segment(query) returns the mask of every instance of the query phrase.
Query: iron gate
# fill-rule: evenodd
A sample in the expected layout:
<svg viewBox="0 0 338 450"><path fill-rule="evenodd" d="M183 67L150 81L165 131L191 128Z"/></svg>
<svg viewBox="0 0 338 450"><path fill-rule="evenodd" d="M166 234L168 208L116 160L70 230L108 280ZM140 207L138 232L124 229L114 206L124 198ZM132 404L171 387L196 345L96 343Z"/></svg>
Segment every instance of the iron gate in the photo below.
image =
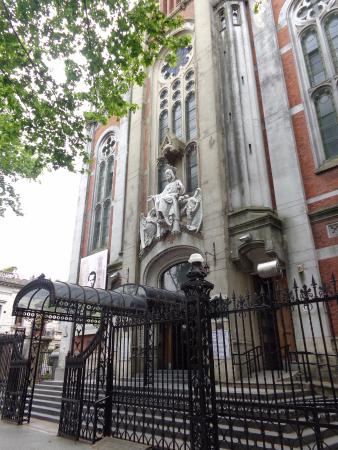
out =
<svg viewBox="0 0 338 450"><path fill-rule="evenodd" d="M22 423L21 419L25 407L26 389L26 385L27 359L23 358L22 353L25 336L25 331L17 329L14 334L8 334L0 335L0 404L1 418L4 419L14 421L18 423Z"/></svg>
<svg viewBox="0 0 338 450"><path fill-rule="evenodd" d="M314 281L311 287L295 285L292 292L264 286L258 294L210 300L209 293L212 285L203 279L205 274L196 270L183 288L186 296L170 302L148 298L146 310L141 313L123 312L116 314L106 311L102 317L101 327L91 345L81 353L68 357L59 433L64 436L87 439L94 442L105 435L145 444L158 449L279 449L336 449L338 445L338 405L336 388L338 382L337 345L332 333L333 328L331 308L338 301L335 278L328 286L319 288Z"/></svg>
<svg viewBox="0 0 338 450"><path fill-rule="evenodd" d="M126 285L117 293L44 280L33 282L17 299L16 312L34 317L31 351L31 361L35 361L44 321L46 317L74 322L71 350L67 358L58 434L76 439L82 438L94 442L106 435L146 444L155 449L201 450L218 449L270 449L333 450L338 448L338 356L335 323L338 300L335 277L328 285L320 287L313 281L312 285L299 287L295 284L292 291L278 288L276 284L266 283L257 294L210 299L212 284L207 282L202 268L196 262L189 274L189 281L182 286L185 295L142 286ZM20 354L13 346L11 364L5 368L7 376L12 367L16 374L13 386L8 381L4 397L2 415L15 418L29 413L29 402L24 408L20 388L35 378L37 365L30 364L29 376L19 378ZM84 341L88 324L96 326L97 332L89 345ZM32 309L27 312L27 295Z"/></svg>

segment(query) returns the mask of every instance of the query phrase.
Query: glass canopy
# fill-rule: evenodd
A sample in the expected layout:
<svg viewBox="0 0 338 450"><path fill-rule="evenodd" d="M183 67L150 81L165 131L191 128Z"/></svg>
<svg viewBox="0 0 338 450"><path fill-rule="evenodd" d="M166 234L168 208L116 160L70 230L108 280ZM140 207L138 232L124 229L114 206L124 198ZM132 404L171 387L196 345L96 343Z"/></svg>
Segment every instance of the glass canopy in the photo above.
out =
<svg viewBox="0 0 338 450"><path fill-rule="evenodd" d="M35 313L42 313L47 319L68 321L81 320L87 323L96 323L100 321L102 310L112 310L114 314L122 316L125 315L141 315L146 311L149 300L158 302L171 303L182 303L184 297L182 294L170 292L163 289L159 289L135 284L127 284L112 291L97 289L59 281L53 282L42 277L39 277L20 290L15 299L13 309L13 315L29 317L33 317Z"/></svg>

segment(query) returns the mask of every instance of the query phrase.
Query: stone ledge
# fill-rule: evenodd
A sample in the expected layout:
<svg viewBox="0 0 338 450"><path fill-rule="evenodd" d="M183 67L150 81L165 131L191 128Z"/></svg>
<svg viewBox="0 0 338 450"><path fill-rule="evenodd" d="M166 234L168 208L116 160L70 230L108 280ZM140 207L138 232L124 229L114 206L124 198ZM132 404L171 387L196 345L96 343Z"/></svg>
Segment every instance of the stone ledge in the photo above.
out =
<svg viewBox="0 0 338 450"><path fill-rule="evenodd" d="M278 216L272 209L264 207L251 207L242 209L233 212L228 215L229 219L229 231L231 251L231 259L241 271L249 273L255 273L258 264L278 258L281 262L285 261L285 253L282 234L282 223Z"/></svg>
<svg viewBox="0 0 338 450"><path fill-rule="evenodd" d="M334 218L338 216L338 205L332 205L334 206L330 206L313 211L309 212L308 215L310 219L311 223L319 222L320 221L329 219Z"/></svg>
<svg viewBox="0 0 338 450"><path fill-rule="evenodd" d="M329 160L326 160L321 166L320 165L316 171L315 169L315 174L321 175L320 174L322 173L332 169L338 167L338 157L334 158Z"/></svg>

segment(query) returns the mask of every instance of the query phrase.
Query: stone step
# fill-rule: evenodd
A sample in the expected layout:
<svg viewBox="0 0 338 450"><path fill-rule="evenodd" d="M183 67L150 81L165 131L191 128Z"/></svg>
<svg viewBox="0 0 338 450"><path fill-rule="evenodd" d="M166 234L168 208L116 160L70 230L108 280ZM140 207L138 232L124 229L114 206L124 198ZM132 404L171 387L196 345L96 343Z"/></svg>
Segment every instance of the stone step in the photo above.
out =
<svg viewBox="0 0 338 450"><path fill-rule="evenodd" d="M42 420L49 421L47 422L59 423L59 416L51 415L44 413L46 412L41 413L37 411L32 411L31 416L31 417Z"/></svg>

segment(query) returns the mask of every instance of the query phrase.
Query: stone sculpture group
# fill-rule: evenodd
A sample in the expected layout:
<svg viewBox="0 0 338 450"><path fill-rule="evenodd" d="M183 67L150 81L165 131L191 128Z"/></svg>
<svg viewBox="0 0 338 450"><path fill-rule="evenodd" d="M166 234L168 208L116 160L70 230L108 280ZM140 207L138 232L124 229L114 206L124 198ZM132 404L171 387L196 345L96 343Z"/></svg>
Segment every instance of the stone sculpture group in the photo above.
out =
<svg viewBox="0 0 338 450"><path fill-rule="evenodd" d="M168 232L174 234L181 233L182 217L186 215L186 226L187 230L197 232L200 230L202 222L202 201L200 188L197 188L193 196L186 195L184 186L181 180L176 177L176 169L169 165L165 172L167 183L162 192L148 197L148 202L153 202L153 206L149 211L146 217L141 213L140 227L141 251L150 246L155 239L159 240Z"/></svg>

